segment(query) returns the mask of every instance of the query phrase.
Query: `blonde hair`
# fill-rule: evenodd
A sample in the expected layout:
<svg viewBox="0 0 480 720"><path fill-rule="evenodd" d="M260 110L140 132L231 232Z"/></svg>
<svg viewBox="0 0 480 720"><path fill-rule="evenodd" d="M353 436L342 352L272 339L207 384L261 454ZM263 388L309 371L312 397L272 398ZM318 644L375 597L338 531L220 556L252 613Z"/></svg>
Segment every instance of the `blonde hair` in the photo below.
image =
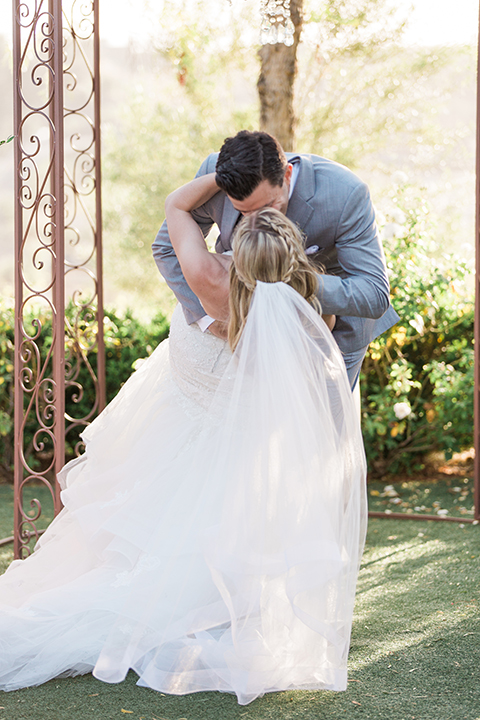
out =
<svg viewBox="0 0 480 720"><path fill-rule="evenodd" d="M316 297L318 280L315 269L310 264L305 252L302 232L284 214L272 208L264 208L244 218L240 223L232 239L233 259L230 270L230 315L228 329L228 340L232 351L236 348L244 328L253 294L257 281L272 283L280 281L290 285L321 313L320 303Z"/></svg>

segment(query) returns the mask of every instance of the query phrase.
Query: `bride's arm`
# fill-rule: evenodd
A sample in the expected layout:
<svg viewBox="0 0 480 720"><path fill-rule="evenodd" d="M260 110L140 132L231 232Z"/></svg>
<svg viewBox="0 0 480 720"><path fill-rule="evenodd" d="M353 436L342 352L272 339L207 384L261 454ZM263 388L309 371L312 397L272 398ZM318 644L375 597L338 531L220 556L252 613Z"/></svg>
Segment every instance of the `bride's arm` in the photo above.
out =
<svg viewBox="0 0 480 720"><path fill-rule="evenodd" d="M327 325L330 331L333 331L336 321L336 316L331 314L323 314L322 317L325 322Z"/></svg>
<svg viewBox="0 0 480 720"><path fill-rule="evenodd" d="M202 232L189 212L203 204L219 191L215 181L215 174L210 174L198 178L176 190L168 196L165 202L165 210L169 236L187 283L199 299L208 315L218 320L228 320L229 273L224 259L209 252Z"/></svg>

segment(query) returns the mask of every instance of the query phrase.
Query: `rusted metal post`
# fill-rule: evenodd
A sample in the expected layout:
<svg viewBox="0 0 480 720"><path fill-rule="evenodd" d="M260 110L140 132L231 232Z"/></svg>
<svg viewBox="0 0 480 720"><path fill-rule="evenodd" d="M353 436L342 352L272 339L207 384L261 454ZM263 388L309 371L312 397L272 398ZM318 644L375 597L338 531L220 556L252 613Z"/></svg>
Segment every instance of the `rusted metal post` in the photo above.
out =
<svg viewBox="0 0 480 720"><path fill-rule="evenodd" d="M29 513L23 507L23 488L43 486L50 493L55 514L62 508L56 474L64 466L68 432L69 452L80 452L81 444L78 434L105 405L105 369L103 329L100 166L100 128L98 0L90 4L76 0L13 0L14 112L16 141L15 218L15 458L14 481L14 557L26 557L30 552L30 540L40 537L37 522L43 510L38 499L31 500ZM95 389L91 407L84 407L84 382ZM70 298L69 318L65 317L66 287Z"/></svg>
<svg viewBox="0 0 480 720"><path fill-rule="evenodd" d="M101 172L101 129L100 107L101 100L100 89L100 45L99 22L99 0L94 0L93 4L94 18L94 101L95 105L94 124L96 131L95 151L96 209L95 223L97 236L96 249L97 306L97 320L98 324L97 345L97 369L98 391L98 411L102 411L106 405L106 383L105 350L103 327L103 307L103 248L102 215Z"/></svg>
<svg viewBox="0 0 480 720"><path fill-rule="evenodd" d="M20 530L22 519L20 509L21 505L21 484L23 477L23 466L18 456L20 449L20 439L22 435L23 409L24 396L22 386L19 380L21 371L21 364L20 353L16 351L14 357L14 373L15 381L14 404L14 495L15 499L14 508L14 554L16 558L20 556ZM18 200L20 196L21 178L19 170L21 158L20 139L17 135L14 142L15 190L15 255L15 339L20 338L21 334L23 291L20 264L23 229L23 215L21 206ZM14 101L13 105L14 117L14 125L17 134L21 121L21 104L18 86L19 79L18 74L21 63L21 49L20 26L17 20L17 1L13 0L13 55L14 77ZM19 497L20 502L16 502Z"/></svg>
<svg viewBox="0 0 480 720"><path fill-rule="evenodd" d="M61 195L60 162L56 150L61 138L62 51L61 0L38 1L33 3L15 1L13 10L14 36L14 94L16 189L15 223L16 312L15 325L15 392L14 547L15 557L24 557L30 553L30 538L39 539L36 523L43 510L38 499L32 499L28 513L23 506L23 492L26 485L42 486L48 490L55 507L59 503L49 478L58 452L58 444L63 442L63 389L60 371L63 333L58 331L58 316L63 325L63 266L61 273L63 237L62 230L63 207ZM52 325L53 343L45 342L49 318ZM52 360L57 369L52 377ZM55 20L60 8L60 24Z"/></svg>
<svg viewBox="0 0 480 720"><path fill-rule="evenodd" d="M52 322L53 344L53 369L55 417L55 453L54 510L56 515L61 510L60 489L55 476L65 464L65 345L64 341L65 309L65 237L64 204L64 124L63 119L64 111L63 88L63 39L62 0L50 0L51 11L54 19L54 42L55 50L53 60L54 75L53 118L55 133L52 139L53 169L52 190L55 200L55 260L53 270L53 315Z"/></svg>
<svg viewBox="0 0 480 720"><path fill-rule="evenodd" d="M474 351L475 355L474 380L474 446L475 450L474 473L474 516L476 520L480 520L480 14L479 16L479 40L477 52L477 106L476 129L476 225L475 240L476 262L475 297L475 327L474 331L475 345Z"/></svg>

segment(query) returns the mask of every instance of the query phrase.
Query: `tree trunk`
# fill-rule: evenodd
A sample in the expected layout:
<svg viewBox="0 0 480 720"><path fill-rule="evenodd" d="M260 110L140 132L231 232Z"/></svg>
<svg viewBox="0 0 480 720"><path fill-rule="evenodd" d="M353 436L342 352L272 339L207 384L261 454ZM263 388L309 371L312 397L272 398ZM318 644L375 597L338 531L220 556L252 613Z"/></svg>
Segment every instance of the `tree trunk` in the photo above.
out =
<svg viewBox="0 0 480 720"><path fill-rule="evenodd" d="M263 45L260 50L261 68L260 74L257 84L260 102L260 128L276 137L286 152L293 150L295 124L295 116L293 104L294 83L297 70L297 49L300 39L303 21L302 14L303 0L290 0L290 15L295 29L294 36L294 41L291 46L287 46L282 43Z"/></svg>

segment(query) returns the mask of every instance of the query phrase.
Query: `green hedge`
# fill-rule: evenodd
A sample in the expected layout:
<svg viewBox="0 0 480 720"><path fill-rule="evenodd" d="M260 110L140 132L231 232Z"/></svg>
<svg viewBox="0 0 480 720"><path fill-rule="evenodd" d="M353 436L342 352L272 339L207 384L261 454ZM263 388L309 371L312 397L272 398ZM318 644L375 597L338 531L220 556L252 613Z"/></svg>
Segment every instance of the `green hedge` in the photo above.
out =
<svg viewBox="0 0 480 720"><path fill-rule="evenodd" d="M400 316L399 323L371 344L363 367L362 380L362 426L369 464L370 474L382 475L387 472L416 471L422 469L425 455L433 451L443 451L448 460L455 451L471 447L473 439L474 304L470 269L466 261L454 255L442 254L434 239L428 208L421 192L404 184L399 184L390 198L391 205L382 222L382 228L391 284L392 303Z"/></svg>

